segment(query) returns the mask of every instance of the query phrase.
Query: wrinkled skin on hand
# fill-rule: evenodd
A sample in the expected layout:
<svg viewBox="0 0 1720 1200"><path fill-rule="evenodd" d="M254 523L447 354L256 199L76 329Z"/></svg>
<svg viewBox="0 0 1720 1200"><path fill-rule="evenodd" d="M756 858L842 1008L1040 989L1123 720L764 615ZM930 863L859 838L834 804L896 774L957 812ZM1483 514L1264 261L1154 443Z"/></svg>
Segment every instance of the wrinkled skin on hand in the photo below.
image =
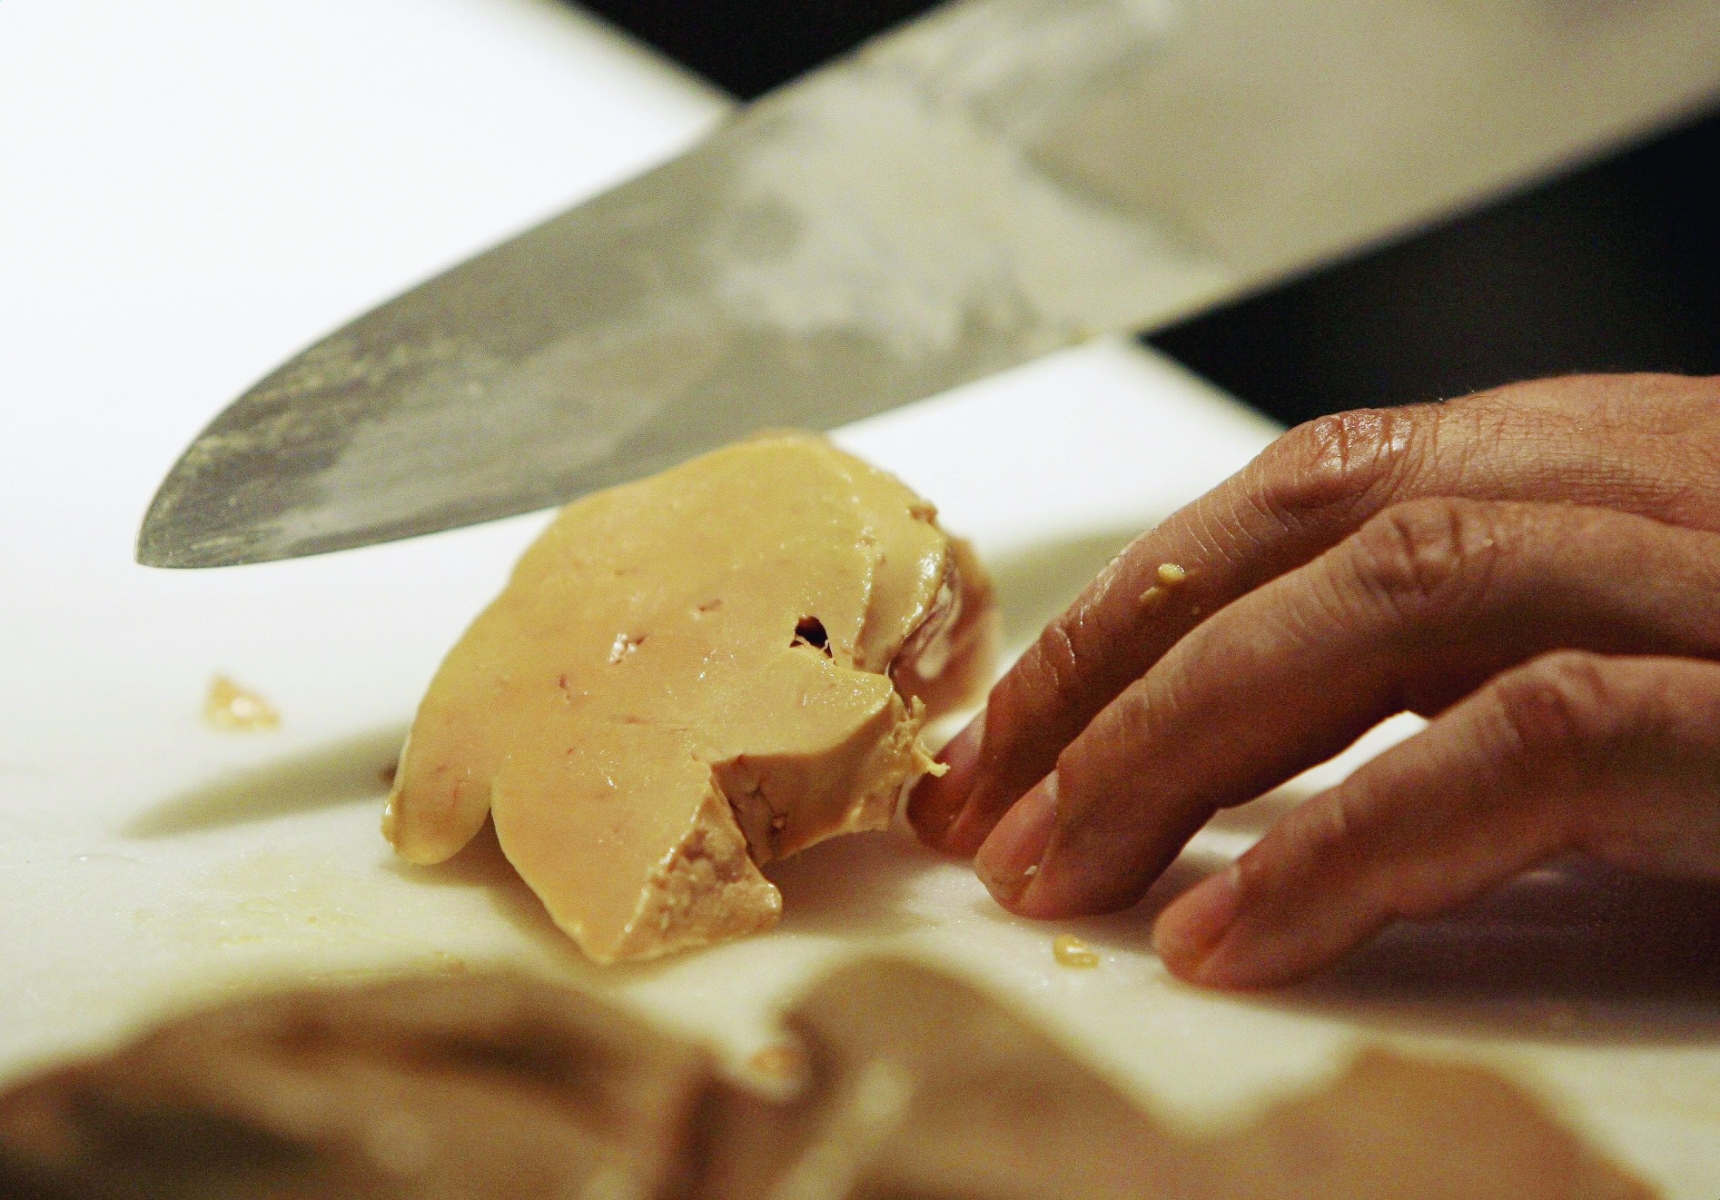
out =
<svg viewBox="0 0 1720 1200"><path fill-rule="evenodd" d="M1215 810L1245 802L1341 750L1373 724L1404 709L1432 718L1430 726L1286 816L1236 864L1177 899L1159 918L1154 940L1169 969L1198 984L1242 988L1288 982L1328 965L1395 918L1427 916L1456 906L1536 863L1572 851L1634 870L1689 877L1720 878L1720 377L1584 376L1524 383L1441 404L1333 415L1291 430L1240 473L1131 544L993 689L986 713L944 750L950 773L919 787L909 815L928 844L967 855L1005 908L1042 919L1113 910L1134 903Z"/></svg>

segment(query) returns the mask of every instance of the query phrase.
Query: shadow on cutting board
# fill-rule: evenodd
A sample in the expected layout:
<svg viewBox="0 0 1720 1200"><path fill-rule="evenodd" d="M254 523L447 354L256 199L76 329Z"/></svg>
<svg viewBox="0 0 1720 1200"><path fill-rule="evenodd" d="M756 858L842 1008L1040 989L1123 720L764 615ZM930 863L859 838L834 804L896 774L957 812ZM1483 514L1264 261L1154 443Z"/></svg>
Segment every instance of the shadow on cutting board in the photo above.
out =
<svg viewBox="0 0 1720 1200"><path fill-rule="evenodd" d="M1265 999L1267 1003L1322 1012L1386 1029L1435 1027L1455 1033L1497 1033L1536 1040L1655 1043L1720 1040L1720 884L1643 876L1570 859L1529 873L1463 909L1430 921L1397 923L1320 979Z"/></svg>
<svg viewBox="0 0 1720 1200"><path fill-rule="evenodd" d="M1640 875L1572 857L1524 874L1460 909L1429 920L1396 922L1333 969L1298 986L1229 996L1232 1002L1324 1015L1379 1030L1567 1042L1659 1044L1720 1041L1720 884ZM1176 896L1225 866L1227 859L1192 847L1177 860L1140 903L1125 912L1069 924L1089 943L1101 949L1139 949L1148 941L1153 920ZM1259 836L1304 798L1288 787L1216 816L1211 825L1232 834Z"/></svg>
<svg viewBox="0 0 1720 1200"><path fill-rule="evenodd" d="M248 769L223 774L212 781L167 798L132 818L122 829L122 836L142 841L261 821L363 801L375 801L388 792L386 770L396 761L407 732L405 726L391 725Z"/></svg>

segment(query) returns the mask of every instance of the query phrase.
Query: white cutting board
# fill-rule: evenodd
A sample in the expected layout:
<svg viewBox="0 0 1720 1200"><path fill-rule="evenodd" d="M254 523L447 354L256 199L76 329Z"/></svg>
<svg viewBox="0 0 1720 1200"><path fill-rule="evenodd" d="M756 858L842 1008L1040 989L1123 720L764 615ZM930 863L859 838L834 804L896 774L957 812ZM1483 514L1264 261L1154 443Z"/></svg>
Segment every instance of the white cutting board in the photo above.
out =
<svg viewBox="0 0 1720 1200"><path fill-rule="evenodd" d="M481 853L431 871L395 864L377 829L385 766L436 663L544 519L535 517L322 559L206 573L155 573L131 564L130 544L149 494L176 454L225 402L291 351L411 282L680 148L721 114L722 100L569 8L535 0L157 0L8 0L0 6L0 944L0 1073L102 1041L165 1009L267 980L347 979L406 964L449 970L513 961L615 992L740 1054L769 1038L772 1005L825 962L864 949L904 949L971 971L1045 1016L1100 1065L1177 1119L1210 1124L1328 1075L1364 1039L1494 1063L1540 1091L1598 1140L1679 1199L1720 1197L1720 1015L1616 967L1617 948L1666 918L1657 890L1544 873L1485 910L1393 934L1343 976L1294 992L1246 999L1200 994L1169 979L1148 949L1149 918L1164 895L1244 846L1309 780L1210 829L1140 910L1051 928L1002 915L963 865L931 857L897 834L831 843L776 869L788 915L774 934L641 969L591 970L507 870ZM841 440L937 500L950 527L971 534L997 573L1011 645L1019 647L1127 538L1246 462L1276 431L1184 371L1121 341L1070 352L844 432ZM201 723L199 707L217 671L259 690L283 713L278 732L224 735ZM1056 966L1050 938L1076 931L1103 953L1095 971ZM1464 991L1462 980L1493 981L1486 1000Z"/></svg>

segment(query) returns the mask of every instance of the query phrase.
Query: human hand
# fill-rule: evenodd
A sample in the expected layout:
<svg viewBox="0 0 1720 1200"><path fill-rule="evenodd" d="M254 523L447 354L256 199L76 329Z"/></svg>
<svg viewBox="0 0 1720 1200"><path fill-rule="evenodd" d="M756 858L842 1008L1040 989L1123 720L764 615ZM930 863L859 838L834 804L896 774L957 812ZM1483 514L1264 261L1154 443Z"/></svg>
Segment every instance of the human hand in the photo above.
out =
<svg viewBox="0 0 1720 1200"><path fill-rule="evenodd" d="M1245 802L1336 753L1381 719L1407 709L1433 718L1430 726L1284 817L1237 864L1181 896L1159 917L1154 940L1169 969L1197 983L1238 988L1287 982L1329 964L1394 918L1425 916L1457 905L1533 864L1569 850L1650 872L1720 878L1720 377L1587 376L1524 383L1442 404L1341 414L1293 429L1236 476L1132 543L993 688L985 714L943 750L948 774L921 782L908 815L929 845L976 857L977 872L1006 909L1042 919L1114 910L1134 903L1215 810Z"/></svg>

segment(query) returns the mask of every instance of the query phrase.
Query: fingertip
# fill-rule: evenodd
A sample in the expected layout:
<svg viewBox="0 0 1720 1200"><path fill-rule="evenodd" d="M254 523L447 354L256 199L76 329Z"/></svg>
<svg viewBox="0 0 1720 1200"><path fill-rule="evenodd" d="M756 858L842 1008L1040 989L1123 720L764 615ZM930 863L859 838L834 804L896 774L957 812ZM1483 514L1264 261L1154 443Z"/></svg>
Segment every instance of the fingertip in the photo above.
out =
<svg viewBox="0 0 1720 1200"><path fill-rule="evenodd" d="M1310 969L1301 956L1306 949L1298 945L1294 932L1275 931L1271 919L1258 912L1259 906L1245 903L1240 865L1233 863L1180 896L1160 914L1153 931L1154 948L1166 966L1177 977L1201 987L1225 990L1248 990L1286 983Z"/></svg>
<svg viewBox="0 0 1720 1200"><path fill-rule="evenodd" d="M1006 908L1017 912L1035 881L1056 826L1058 779L1053 773L1024 795L1009 809L985 838L975 856L976 873L997 901Z"/></svg>
<svg viewBox="0 0 1720 1200"><path fill-rule="evenodd" d="M1168 969L1179 978L1201 987L1228 990L1251 990L1291 984L1330 965L1369 933L1371 926L1357 925L1355 913L1324 906L1313 897L1244 895L1241 867L1234 863L1177 898L1160 915L1153 929L1153 946Z"/></svg>
<svg viewBox="0 0 1720 1200"><path fill-rule="evenodd" d="M984 727L983 711L947 743L935 757L948 768L941 776L927 775L921 778L908 798L906 816L923 843L938 849L952 849L949 838L953 826L963 811L972 789Z"/></svg>
<svg viewBox="0 0 1720 1200"><path fill-rule="evenodd" d="M1333 956L1309 945L1293 932L1280 931L1245 918L1236 922L1206 955L1184 969L1170 967L1178 977L1202 987L1232 991L1255 990L1292 984L1316 972L1334 961Z"/></svg>
<svg viewBox="0 0 1720 1200"><path fill-rule="evenodd" d="M1160 915L1153 928L1153 946L1166 967L1180 978L1199 983L1207 982L1202 976L1202 969L1234 926L1241 909L1240 869L1233 863L1217 874L1209 877L1173 901Z"/></svg>

